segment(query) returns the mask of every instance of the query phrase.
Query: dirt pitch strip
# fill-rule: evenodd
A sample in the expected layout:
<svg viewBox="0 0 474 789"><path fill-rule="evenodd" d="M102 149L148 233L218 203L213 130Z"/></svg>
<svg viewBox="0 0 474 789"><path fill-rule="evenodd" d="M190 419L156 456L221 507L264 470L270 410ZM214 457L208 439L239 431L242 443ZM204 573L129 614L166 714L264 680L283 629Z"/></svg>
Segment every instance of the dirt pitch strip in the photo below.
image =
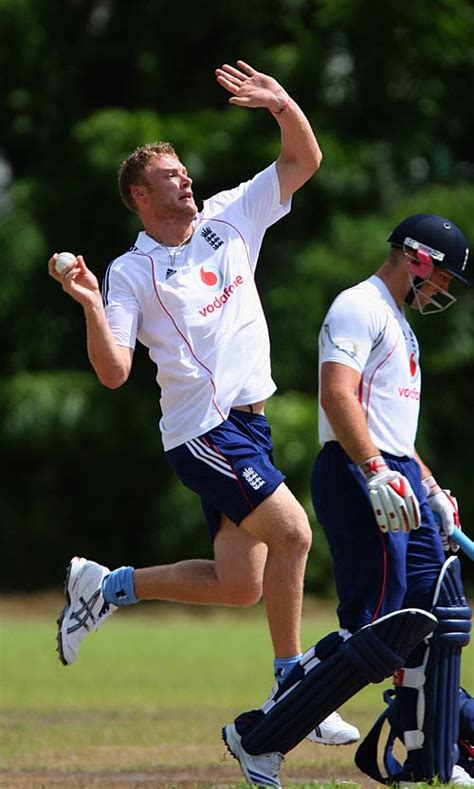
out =
<svg viewBox="0 0 474 789"><path fill-rule="evenodd" d="M124 789L234 789L246 786L244 780L240 781L233 764L223 763L216 766L189 769L185 767L148 772L101 773L99 774L75 772L68 773L48 771L23 774L12 772L0 774L0 789L47 789L61 787L65 789L79 789L91 787L98 787ZM379 785L367 777L365 781L357 769L338 769L336 782L333 771L318 770L316 766L286 768L282 778L284 787L297 786L328 786L335 787L339 785L345 789L375 789Z"/></svg>

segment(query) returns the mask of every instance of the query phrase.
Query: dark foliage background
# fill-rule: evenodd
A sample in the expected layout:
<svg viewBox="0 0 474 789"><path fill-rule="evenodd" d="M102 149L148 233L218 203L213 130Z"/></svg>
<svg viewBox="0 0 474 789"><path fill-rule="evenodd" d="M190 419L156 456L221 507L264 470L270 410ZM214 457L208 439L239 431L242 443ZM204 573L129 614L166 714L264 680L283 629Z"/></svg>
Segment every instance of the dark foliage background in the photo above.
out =
<svg viewBox="0 0 474 789"><path fill-rule="evenodd" d="M171 3L155 0L0 0L0 309L2 348L0 367L1 507L4 539L1 586L4 590L37 589L59 585L67 559L74 553L89 555L110 565L166 562L187 556L210 555L198 501L173 478L164 458L157 426L159 410L153 370L145 352L139 348L130 382L116 393L100 388L87 363L81 310L47 277L46 262L51 252L66 249L83 254L100 277L111 259L130 245L139 227L117 198L116 173L121 160L137 145L157 139L171 140L192 173L198 200L250 177L278 155L279 131L269 113L232 108L213 76L215 66L241 58L278 77L310 117L325 156L320 173L295 196L293 213L267 233L257 277L272 336L274 374L280 390L268 407L276 445L276 459L313 520L315 543L308 570L308 590L331 594L332 578L325 542L309 504L309 474L316 451L316 336L324 313L335 294L371 272L384 259L387 232L405 215L423 210L448 216L473 240L474 188L473 140L474 10L469 0L422 0L409 4L371 0L254 0L233 6L223 2ZM471 460L473 442L472 391L474 355L472 290L458 288L459 304L443 315L412 319L423 350L424 392L419 448L444 486L453 488L461 503L464 526L469 532L474 517ZM463 559L466 577L472 572Z"/></svg>

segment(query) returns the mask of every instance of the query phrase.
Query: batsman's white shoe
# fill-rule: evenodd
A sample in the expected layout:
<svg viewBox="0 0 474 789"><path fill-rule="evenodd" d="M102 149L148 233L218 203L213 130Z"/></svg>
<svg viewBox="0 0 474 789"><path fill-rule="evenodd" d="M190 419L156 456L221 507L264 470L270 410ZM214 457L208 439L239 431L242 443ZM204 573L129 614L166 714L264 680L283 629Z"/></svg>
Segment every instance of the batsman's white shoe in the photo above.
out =
<svg viewBox="0 0 474 789"><path fill-rule="evenodd" d="M277 752L255 755L250 754L245 751L241 744L241 738L236 729L234 724L226 725L222 730L223 739L229 751L238 761L242 771L248 783L252 786L263 787L267 786L282 787L279 777L280 765L284 759L283 755Z"/></svg>
<svg viewBox="0 0 474 789"><path fill-rule="evenodd" d="M351 724L346 722L342 718L337 712L333 712L307 735L307 739L314 743L336 746L345 745L356 742L360 737L359 730Z"/></svg>
<svg viewBox="0 0 474 789"><path fill-rule="evenodd" d="M449 786L453 785L463 787L463 786L468 787L474 786L474 780L464 768L460 764L455 764L453 768L451 778L448 784L438 784L441 786ZM422 786L422 782L399 781L399 789L417 789Z"/></svg>
<svg viewBox="0 0 474 789"><path fill-rule="evenodd" d="M67 599L67 603L58 619L57 649L61 662L65 665L70 665L75 662L81 642L86 635L96 630L108 616L112 614L118 607L104 601L101 590L103 579L111 572L108 568L95 562L79 557L74 557L69 565L65 582L65 592Z"/></svg>
<svg viewBox="0 0 474 789"><path fill-rule="evenodd" d="M452 772L451 779L450 783L454 785L461 786L474 786L474 778L470 776L468 772L459 764L455 764Z"/></svg>

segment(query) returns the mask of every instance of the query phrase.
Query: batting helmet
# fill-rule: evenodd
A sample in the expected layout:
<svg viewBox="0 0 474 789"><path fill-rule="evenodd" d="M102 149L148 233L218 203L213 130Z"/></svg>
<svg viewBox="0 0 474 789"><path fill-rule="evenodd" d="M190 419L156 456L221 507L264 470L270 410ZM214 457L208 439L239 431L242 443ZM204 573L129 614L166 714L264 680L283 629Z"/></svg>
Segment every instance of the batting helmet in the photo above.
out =
<svg viewBox="0 0 474 789"><path fill-rule="evenodd" d="M468 259L469 251L465 237L459 228L449 220L436 215L426 214L417 214L408 217L393 229L387 240L393 246L410 249L419 255L423 254L430 257L432 264L446 270L462 283L469 285L470 283L463 275Z"/></svg>

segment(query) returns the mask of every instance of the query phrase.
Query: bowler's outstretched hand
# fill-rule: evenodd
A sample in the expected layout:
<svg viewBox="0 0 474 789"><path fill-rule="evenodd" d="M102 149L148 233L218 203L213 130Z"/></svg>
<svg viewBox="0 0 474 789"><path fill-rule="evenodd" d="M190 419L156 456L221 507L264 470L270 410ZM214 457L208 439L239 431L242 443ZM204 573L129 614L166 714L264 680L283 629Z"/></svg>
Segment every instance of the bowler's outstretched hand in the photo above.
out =
<svg viewBox="0 0 474 789"><path fill-rule="evenodd" d="M237 106L253 108L265 107L275 114L279 113L288 100L288 95L279 83L273 78L256 70L242 60L237 60L238 68L225 64L215 72L218 83L233 95L228 102Z"/></svg>

